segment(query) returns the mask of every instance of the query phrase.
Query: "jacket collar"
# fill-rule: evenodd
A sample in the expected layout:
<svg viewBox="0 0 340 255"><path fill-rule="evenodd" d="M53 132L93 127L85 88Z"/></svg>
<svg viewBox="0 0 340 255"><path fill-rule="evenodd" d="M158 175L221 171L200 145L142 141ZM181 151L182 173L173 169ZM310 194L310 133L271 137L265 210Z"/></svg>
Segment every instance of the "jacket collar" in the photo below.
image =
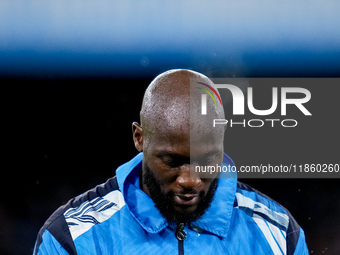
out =
<svg viewBox="0 0 340 255"><path fill-rule="evenodd" d="M126 205L132 215L145 230L151 233L158 233L169 225L168 223L156 207L152 199L140 189L139 180L139 173L142 167L143 154L141 152L130 161L119 167L116 172L118 184L125 200ZM233 209L233 205L235 198L237 179L235 174L228 174L227 178L220 178L215 194L214 199L211 204L211 205L202 217L195 222L192 223L194 226L222 237L226 237L229 229ZM233 161L224 153L223 165L229 166L234 166Z"/></svg>

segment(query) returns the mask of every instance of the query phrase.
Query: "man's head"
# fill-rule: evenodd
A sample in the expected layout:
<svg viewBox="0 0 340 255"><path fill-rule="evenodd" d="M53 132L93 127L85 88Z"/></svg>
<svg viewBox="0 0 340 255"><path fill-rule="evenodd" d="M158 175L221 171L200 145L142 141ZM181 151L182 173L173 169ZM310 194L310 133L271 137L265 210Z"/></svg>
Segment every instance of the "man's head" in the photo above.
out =
<svg viewBox="0 0 340 255"><path fill-rule="evenodd" d="M213 118L225 118L222 105L215 105L211 102L207 104L209 115L201 115L200 105L202 90L194 88L189 84L200 82L213 86L212 82L205 76L197 72L186 70L171 70L156 77L146 90L140 115L141 125L135 122L133 124L133 137L135 145L138 151L143 151L142 188L154 201L159 210L168 221L183 222L194 221L204 214L205 210L209 207L216 189L218 180L216 175L212 178L202 178L190 175L190 167L221 164L223 157L223 142L224 128L213 128Z"/></svg>

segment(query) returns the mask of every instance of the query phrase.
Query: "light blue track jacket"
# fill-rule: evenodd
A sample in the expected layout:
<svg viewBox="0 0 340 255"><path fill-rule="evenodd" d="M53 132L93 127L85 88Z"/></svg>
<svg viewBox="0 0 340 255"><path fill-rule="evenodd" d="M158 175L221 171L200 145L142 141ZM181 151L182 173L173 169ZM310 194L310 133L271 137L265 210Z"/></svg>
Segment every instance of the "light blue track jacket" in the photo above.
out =
<svg viewBox="0 0 340 255"><path fill-rule="evenodd" d="M308 254L303 231L288 211L277 203L266 196L246 185L238 182L236 178L220 178L213 202L210 207L201 218L196 221L184 226L186 236L184 240L177 240L176 235L177 226L168 223L162 216L156 207L152 199L142 191L139 185L139 173L141 169L143 154L140 153L130 161L117 169L116 176L110 179L105 183L71 200L65 205L59 208L46 222L38 234L34 254L87 254L135 254L139 255L146 254L196 254L267 254L295 254L299 255ZM223 164L233 166L232 160L225 154Z"/></svg>

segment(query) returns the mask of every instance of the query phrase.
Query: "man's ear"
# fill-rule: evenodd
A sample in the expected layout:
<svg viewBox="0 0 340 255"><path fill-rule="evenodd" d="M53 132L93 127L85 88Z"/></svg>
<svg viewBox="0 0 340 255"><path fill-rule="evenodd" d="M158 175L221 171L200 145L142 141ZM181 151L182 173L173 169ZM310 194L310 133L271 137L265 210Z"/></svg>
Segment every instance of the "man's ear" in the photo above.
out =
<svg viewBox="0 0 340 255"><path fill-rule="evenodd" d="M142 152L143 150L143 131L141 126L137 122L133 122L132 124L132 128L133 138L134 144L136 148L139 152Z"/></svg>

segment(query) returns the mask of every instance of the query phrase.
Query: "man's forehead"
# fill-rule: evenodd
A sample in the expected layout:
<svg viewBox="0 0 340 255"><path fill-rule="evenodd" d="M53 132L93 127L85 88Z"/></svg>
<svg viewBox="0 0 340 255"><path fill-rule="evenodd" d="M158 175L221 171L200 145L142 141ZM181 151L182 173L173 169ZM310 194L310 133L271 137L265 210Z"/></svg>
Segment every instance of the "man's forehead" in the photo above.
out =
<svg viewBox="0 0 340 255"><path fill-rule="evenodd" d="M171 104L164 105L163 109L159 109L161 110L163 114L161 116L164 122L168 129L173 130L174 133L178 128L177 132L185 132L186 127L190 129L190 103L189 98L185 97L181 97L183 98L176 98L172 100ZM187 132L189 131L188 129Z"/></svg>
<svg viewBox="0 0 340 255"><path fill-rule="evenodd" d="M223 145L223 133L217 132L213 129L209 129L201 132L200 134L194 133L190 130L190 126L181 125L183 126L166 126L157 128L154 133L149 135L149 138L152 146L156 149L160 151L188 151L192 150L204 153L209 150L213 150L217 148L221 148Z"/></svg>
<svg viewBox="0 0 340 255"><path fill-rule="evenodd" d="M213 127L213 119L218 117L215 111L208 115L201 115L200 109L192 107L190 103L190 98L186 97L178 97L173 99L169 104L170 98L167 102L163 102L158 105L159 106L157 114L154 115L152 124L155 126L155 129L165 130L170 131L174 134L183 133L187 133L189 136L190 130L193 132L212 134L219 129Z"/></svg>
<svg viewBox="0 0 340 255"><path fill-rule="evenodd" d="M164 145L166 144L163 144L159 146L155 146L154 151L153 149L153 154L158 157L184 158L202 158L217 155L215 154L220 154L223 148L224 147L218 146L216 145L218 144L211 144L204 146L197 146L199 147L191 146L186 148L186 149L181 147L180 145L178 146L168 147Z"/></svg>

